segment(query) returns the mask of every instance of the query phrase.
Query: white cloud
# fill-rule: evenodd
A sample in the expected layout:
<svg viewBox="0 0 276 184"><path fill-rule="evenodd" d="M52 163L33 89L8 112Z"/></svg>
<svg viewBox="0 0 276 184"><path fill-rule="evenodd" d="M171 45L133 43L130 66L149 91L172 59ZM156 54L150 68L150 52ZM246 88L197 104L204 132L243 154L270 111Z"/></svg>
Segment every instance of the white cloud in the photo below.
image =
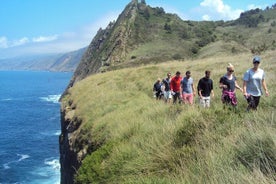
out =
<svg viewBox="0 0 276 184"><path fill-rule="evenodd" d="M202 5L200 6L214 8L216 11L221 13L222 12L225 10L229 11L229 7L230 8L228 5L224 5L222 1L223 0L205 0L199 4Z"/></svg>
<svg viewBox="0 0 276 184"><path fill-rule="evenodd" d="M268 4L261 4L257 5L253 4L251 4L247 6L247 10L258 9L256 8L263 9L267 9L265 8L272 6Z"/></svg>
<svg viewBox="0 0 276 184"><path fill-rule="evenodd" d="M10 43L9 47L13 47L23 45L29 42L29 39L26 37L24 37L18 40L15 40Z"/></svg>
<svg viewBox="0 0 276 184"><path fill-rule="evenodd" d="M31 40L34 42L48 42L56 40L58 37L58 35L53 35L51 36L42 36L36 37Z"/></svg>
<svg viewBox="0 0 276 184"><path fill-rule="evenodd" d="M26 37L21 38L21 39L9 41L11 40L9 40L5 37L0 37L0 48L5 49L5 48L14 47L18 46L23 45L29 42L29 39Z"/></svg>
<svg viewBox="0 0 276 184"><path fill-rule="evenodd" d="M100 28L105 29L110 22L115 20L118 18L119 12L109 12L109 13L97 20L89 24L87 24L75 30L70 30L67 32L59 33L54 35L46 36L40 36L29 38L25 37L21 39L15 41L11 41L5 37L0 37L0 59L5 58L23 55L41 54L54 53L63 53L73 51L88 46L91 42L93 38L97 33Z"/></svg>
<svg viewBox="0 0 276 184"><path fill-rule="evenodd" d="M0 48L7 48L8 47L7 38L5 37L0 37Z"/></svg>
<svg viewBox="0 0 276 184"><path fill-rule="evenodd" d="M203 15L202 18L204 21L209 21L210 19L209 15Z"/></svg>
<svg viewBox="0 0 276 184"><path fill-rule="evenodd" d="M34 37L30 39L26 37L13 41L8 40L8 38L4 37L0 37L0 59L5 58L23 55L36 54L59 53L63 53L72 51L77 50L84 47L89 45L91 41L96 34L100 27L101 28L105 29L109 22L115 20L119 14L112 13L107 15L95 22L84 26L78 29L54 35L48 36L42 36Z"/></svg>
<svg viewBox="0 0 276 184"><path fill-rule="evenodd" d="M222 0L205 0L200 3L202 13L203 12L205 12L205 14L203 18L208 16L210 18L208 19L217 20L221 19L224 20L232 20L238 18L241 12L244 10L238 9L233 10L229 5L225 4L224 3Z"/></svg>

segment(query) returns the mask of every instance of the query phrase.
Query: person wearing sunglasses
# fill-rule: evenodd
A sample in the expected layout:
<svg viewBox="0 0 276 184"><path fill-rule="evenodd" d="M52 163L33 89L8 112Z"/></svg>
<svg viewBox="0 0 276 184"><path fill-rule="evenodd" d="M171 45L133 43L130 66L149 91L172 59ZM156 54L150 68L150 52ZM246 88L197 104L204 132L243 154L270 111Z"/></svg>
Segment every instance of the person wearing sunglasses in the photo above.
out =
<svg viewBox="0 0 276 184"><path fill-rule="evenodd" d="M266 96L269 96L269 94L265 80L265 74L264 70L259 68L259 67L261 60L259 56L255 56L253 59L253 67L249 69L244 73L243 81L243 89L244 95L247 100L248 104L247 111L251 110L249 109L256 110L259 104L260 98L263 93L262 91L262 87L264 88Z"/></svg>
<svg viewBox="0 0 276 184"><path fill-rule="evenodd" d="M226 66L227 71L225 75L221 77L219 82L219 86L222 90L222 94L221 99L223 104L228 104L234 106L238 105L237 104L236 92L236 88L242 91L243 92L242 88L238 85L237 80L234 74L234 67L230 62L227 67Z"/></svg>

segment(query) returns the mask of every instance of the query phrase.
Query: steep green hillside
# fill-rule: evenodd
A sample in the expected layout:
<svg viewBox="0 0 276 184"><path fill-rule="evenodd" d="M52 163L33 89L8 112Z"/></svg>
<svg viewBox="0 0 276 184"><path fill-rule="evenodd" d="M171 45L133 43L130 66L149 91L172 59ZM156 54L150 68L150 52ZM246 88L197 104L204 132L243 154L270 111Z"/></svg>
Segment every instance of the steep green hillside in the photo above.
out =
<svg viewBox="0 0 276 184"><path fill-rule="evenodd" d="M123 68L155 63L167 62L169 60L183 60L195 58L201 58L226 54L231 55L242 53L253 53L258 54L270 50L275 50L276 46L276 10L274 6L265 10L257 9L242 13L239 19L231 21L185 21L181 19L175 14L166 13L162 7L150 7L144 1L132 0L120 15L116 21L110 23L106 29L100 29L97 34L93 39L82 59L73 77L69 87L73 86L75 82L79 81L92 74Z"/></svg>
<svg viewBox="0 0 276 184"><path fill-rule="evenodd" d="M270 96L261 98L260 109L256 112L246 113L246 103L241 93L237 93L239 104L236 111L229 109L224 109L220 101L221 92L218 86L219 79L226 71L226 67L230 61L235 67L235 74L240 84L244 71L252 66L252 54L224 55L202 59L179 61L172 60L165 63L123 69L92 75L75 84L63 98L62 103L66 126L63 130L60 141L64 141L66 130L70 133L69 140L70 150L76 154L81 163L80 168L76 168L75 183L138 183L158 183L170 184L197 183L236 183L271 184L276 182L276 126L275 115L276 93L275 89L276 85L276 51L263 52L261 66L266 72L266 78ZM182 105L169 105L155 100L152 96L152 85L158 77L164 77L168 71L174 73L178 70L183 73L187 70L191 70L195 83L203 76L206 69L210 69L212 73L211 77L214 81L215 87L215 96L210 109L199 109L197 101L194 106ZM201 50L207 55L207 51Z"/></svg>

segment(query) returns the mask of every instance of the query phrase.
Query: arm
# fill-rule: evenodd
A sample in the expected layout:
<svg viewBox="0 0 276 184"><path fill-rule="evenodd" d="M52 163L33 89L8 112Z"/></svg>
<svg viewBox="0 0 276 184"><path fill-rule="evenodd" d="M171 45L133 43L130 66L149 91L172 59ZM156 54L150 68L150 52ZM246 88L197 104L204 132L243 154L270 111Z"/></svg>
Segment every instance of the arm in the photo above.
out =
<svg viewBox="0 0 276 184"><path fill-rule="evenodd" d="M211 79L211 96L214 97L213 82Z"/></svg>
<svg viewBox="0 0 276 184"><path fill-rule="evenodd" d="M247 98L248 95L246 91L246 87L247 83L244 79L243 86L243 92L244 96L246 96Z"/></svg>
<svg viewBox="0 0 276 184"><path fill-rule="evenodd" d="M199 94L199 96L202 100L202 95L201 91L203 90L199 90L198 92Z"/></svg>
<svg viewBox="0 0 276 184"><path fill-rule="evenodd" d="M263 78L262 83L262 85L265 91L267 97L268 95L269 97L269 94L265 80Z"/></svg>
<svg viewBox="0 0 276 184"><path fill-rule="evenodd" d="M202 99L202 94L201 91L202 93L201 84L201 80L199 80L197 87L199 97Z"/></svg>
<svg viewBox="0 0 276 184"><path fill-rule="evenodd" d="M170 83L170 90L173 91L173 78Z"/></svg>
<svg viewBox="0 0 276 184"><path fill-rule="evenodd" d="M227 89L227 85L225 85L221 82L220 81L219 87L223 89Z"/></svg>
<svg viewBox="0 0 276 184"><path fill-rule="evenodd" d="M219 83L219 88L223 89L227 89L227 85L224 84L224 79L225 78L221 77Z"/></svg>
<svg viewBox="0 0 276 184"><path fill-rule="evenodd" d="M195 88L193 83L191 86L193 91L193 95L196 96L196 93Z"/></svg>
<svg viewBox="0 0 276 184"><path fill-rule="evenodd" d="M212 97L214 97L214 91L212 89L211 92Z"/></svg>
<svg viewBox="0 0 276 184"><path fill-rule="evenodd" d="M250 73L249 75L249 70L245 72L243 79L243 93L246 98L248 96L247 91L247 82L249 81L250 77L249 78Z"/></svg>
<svg viewBox="0 0 276 184"><path fill-rule="evenodd" d="M236 80L235 82L235 87L241 91L242 93L243 91L243 90L238 84Z"/></svg>

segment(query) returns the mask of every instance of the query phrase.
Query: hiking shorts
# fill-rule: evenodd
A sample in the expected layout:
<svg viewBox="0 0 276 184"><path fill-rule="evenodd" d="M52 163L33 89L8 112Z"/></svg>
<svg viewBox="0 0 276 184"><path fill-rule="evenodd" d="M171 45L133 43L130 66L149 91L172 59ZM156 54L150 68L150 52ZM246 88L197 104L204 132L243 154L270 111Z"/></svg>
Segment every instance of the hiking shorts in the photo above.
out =
<svg viewBox="0 0 276 184"><path fill-rule="evenodd" d="M211 107L210 106L211 97L209 96L207 97L203 97L199 99L200 106L205 107L203 108L207 107Z"/></svg>
<svg viewBox="0 0 276 184"><path fill-rule="evenodd" d="M164 98L167 99L171 99L172 98L171 91L164 91Z"/></svg>
<svg viewBox="0 0 276 184"><path fill-rule="evenodd" d="M188 94L190 93L183 93L182 96L184 103L187 104L185 103L193 104L193 94L192 93Z"/></svg>
<svg viewBox="0 0 276 184"><path fill-rule="evenodd" d="M259 106L260 96L253 96L251 95L246 98L248 103L248 109L247 107L248 111L250 109L257 110L258 104Z"/></svg>

